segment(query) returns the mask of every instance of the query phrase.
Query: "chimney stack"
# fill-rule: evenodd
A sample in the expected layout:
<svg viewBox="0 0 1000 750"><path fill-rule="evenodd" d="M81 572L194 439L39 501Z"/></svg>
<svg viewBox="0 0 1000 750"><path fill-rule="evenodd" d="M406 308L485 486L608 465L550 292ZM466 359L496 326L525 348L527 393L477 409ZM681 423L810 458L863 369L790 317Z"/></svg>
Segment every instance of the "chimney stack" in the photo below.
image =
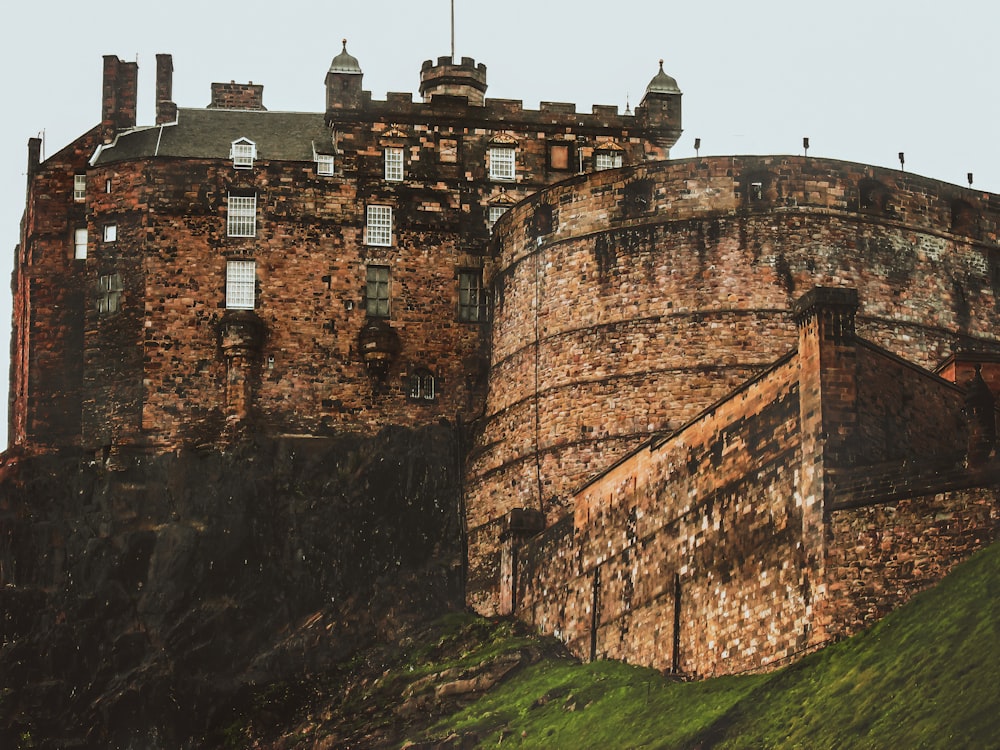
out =
<svg viewBox="0 0 1000 750"><path fill-rule="evenodd" d="M118 131L136 127L137 100L138 68L137 62L124 62L114 55L105 55L104 59L102 104L102 135L105 143L111 142Z"/></svg>
<svg viewBox="0 0 1000 750"><path fill-rule="evenodd" d="M246 84L238 83L232 81L228 83L211 83L211 102L208 108L220 109L258 110L262 111L266 110L262 102L263 85L255 84L251 81Z"/></svg>
<svg viewBox="0 0 1000 750"><path fill-rule="evenodd" d="M172 77L173 71L172 56L168 54L156 54L156 124L170 123L176 121L177 113L177 106L172 100Z"/></svg>

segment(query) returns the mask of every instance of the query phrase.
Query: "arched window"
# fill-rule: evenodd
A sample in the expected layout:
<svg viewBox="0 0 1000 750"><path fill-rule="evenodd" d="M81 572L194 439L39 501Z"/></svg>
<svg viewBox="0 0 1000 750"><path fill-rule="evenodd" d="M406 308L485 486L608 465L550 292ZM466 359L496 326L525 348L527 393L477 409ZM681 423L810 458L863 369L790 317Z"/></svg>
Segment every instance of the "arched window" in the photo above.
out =
<svg viewBox="0 0 1000 750"><path fill-rule="evenodd" d="M425 368L421 368L414 371L409 377L409 383L408 396L411 400L428 401L432 401L436 399L437 393L437 384L435 376Z"/></svg>

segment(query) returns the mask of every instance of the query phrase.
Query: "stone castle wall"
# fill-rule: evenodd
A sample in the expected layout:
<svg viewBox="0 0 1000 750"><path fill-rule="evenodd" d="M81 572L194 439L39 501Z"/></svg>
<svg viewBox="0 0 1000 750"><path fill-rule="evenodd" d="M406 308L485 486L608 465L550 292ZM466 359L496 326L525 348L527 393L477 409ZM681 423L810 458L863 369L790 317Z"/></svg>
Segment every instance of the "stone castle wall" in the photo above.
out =
<svg viewBox="0 0 1000 750"><path fill-rule="evenodd" d="M558 526L521 550L517 613L544 632L557 632L580 657L615 658L699 676L735 671L796 652L809 645L810 575L802 548L796 546L804 522L794 468L800 461L797 361L788 359L723 404L661 444L644 448L575 495L575 524L567 536Z"/></svg>
<svg viewBox="0 0 1000 750"><path fill-rule="evenodd" d="M575 512L534 537L511 524L501 533L498 597L482 600L560 638L581 658L617 658L699 678L770 667L858 631L942 577L954 564L997 537L1000 514L997 461L980 470L966 469L961 448L968 438L961 389L848 333L837 339L821 326L802 326L797 349L669 437L642 446L569 497ZM854 476L882 486L874 487L850 480Z"/></svg>
<svg viewBox="0 0 1000 750"><path fill-rule="evenodd" d="M512 210L499 222L489 394L479 442L469 462L470 598L488 600L489 583L477 584L477 576L494 576L500 531L495 521L514 508L540 509L551 524L568 511L567 501L575 488L652 435L673 430L793 348L797 337L791 314L792 300L814 285L855 286L861 299L857 331L874 343L922 367L934 367L958 347L998 348L1000 269L997 208L991 196L899 172L847 163L800 157L726 157L664 162L578 177L545 190Z"/></svg>

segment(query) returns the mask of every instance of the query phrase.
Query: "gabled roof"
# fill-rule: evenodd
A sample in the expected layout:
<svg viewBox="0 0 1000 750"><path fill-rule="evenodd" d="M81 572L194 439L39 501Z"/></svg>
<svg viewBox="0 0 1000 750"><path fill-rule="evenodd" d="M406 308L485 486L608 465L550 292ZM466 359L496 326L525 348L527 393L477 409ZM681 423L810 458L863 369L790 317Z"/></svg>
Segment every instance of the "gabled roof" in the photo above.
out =
<svg viewBox="0 0 1000 750"><path fill-rule="evenodd" d="M178 157L212 159L229 159L232 143L242 138L248 139L257 145L257 158L262 160L311 161L314 153L313 144L324 144L330 140L330 132L325 126L323 113L276 112L251 110L179 109L175 123L132 130L120 134L113 143L103 147L93 160L93 164L105 164L129 159L152 157Z"/></svg>

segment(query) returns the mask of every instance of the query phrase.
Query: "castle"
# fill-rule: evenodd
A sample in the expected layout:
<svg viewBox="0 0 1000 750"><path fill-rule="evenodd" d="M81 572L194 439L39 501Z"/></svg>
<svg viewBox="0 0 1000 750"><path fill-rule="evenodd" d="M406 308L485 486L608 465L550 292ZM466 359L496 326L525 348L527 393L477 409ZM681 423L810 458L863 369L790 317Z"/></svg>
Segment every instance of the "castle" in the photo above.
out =
<svg viewBox="0 0 1000 750"><path fill-rule="evenodd" d="M101 123L41 163L39 140L29 140L27 202L16 260L10 432L14 452L78 451L113 470L132 454L224 446L248 433L316 436L451 419L467 438L464 504L467 546L467 601L480 612L511 614L561 638L583 658L620 658L690 675L722 674L772 665L855 631L944 574L951 564L995 537L999 507L995 395L1000 387L1000 211L998 197L891 170L809 157L714 157L668 160L681 131L681 91L660 65L634 112L596 104L588 115L557 101L527 111L519 101L486 99L486 67L469 58L426 61L420 70L420 103L399 92L374 101L345 42L326 74L325 112L268 112L261 84L214 83L207 109L179 108L172 100L172 57L157 55L155 125L136 125L137 65L105 56Z"/></svg>

